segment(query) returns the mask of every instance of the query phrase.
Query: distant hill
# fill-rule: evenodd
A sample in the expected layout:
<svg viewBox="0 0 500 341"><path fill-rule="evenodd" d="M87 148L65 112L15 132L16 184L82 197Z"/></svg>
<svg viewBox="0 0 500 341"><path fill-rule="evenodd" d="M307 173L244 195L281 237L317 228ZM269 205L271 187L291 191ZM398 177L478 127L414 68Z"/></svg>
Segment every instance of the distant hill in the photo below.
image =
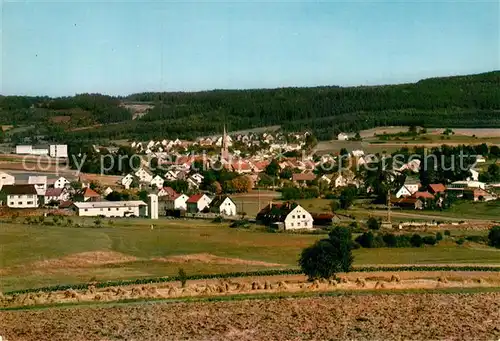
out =
<svg viewBox="0 0 500 341"><path fill-rule="evenodd" d="M397 125L415 125L431 127L500 127L500 70L481 74L425 79L416 83L392 85L348 87L324 86L320 87L238 90L219 90L196 92L151 92L134 94L124 97L114 97L97 94L86 94L63 98L0 96L0 124L12 124L19 125L37 122L36 134L44 134L57 139L75 139L84 140L133 138L138 139L163 138L189 138L220 133L224 123L232 130L242 130L268 126L279 125L285 130L313 130L320 139L329 139L340 131L356 131L378 126ZM142 112L137 116L137 108Z"/></svg>

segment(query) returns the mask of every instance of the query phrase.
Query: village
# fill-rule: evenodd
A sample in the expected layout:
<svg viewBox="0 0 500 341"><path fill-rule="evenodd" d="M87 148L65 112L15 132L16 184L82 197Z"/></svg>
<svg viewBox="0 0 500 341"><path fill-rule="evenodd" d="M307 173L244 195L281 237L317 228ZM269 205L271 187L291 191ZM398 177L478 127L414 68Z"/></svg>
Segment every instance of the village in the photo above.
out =
<svg viewBox="0 0 500 341"><path fill-rule="evenodd" d="M337 209L349 209L357 198L373 198L390 210L443 210L452 203L450 198L478 202L497 200L500 186L497 173L489 177L494 182L479 181L484 178L475 167L486 162L488 157L474 154L473 164L462 173L442 182L421 181L423 160L409 157L389 170L374 169L380 178L374 182L367 169L392 155L369 154L362 150L341 149L338 153L317 155L314 151L316 140L310 133L293 133L271 132L227 135L225 127L222 136L200 138L195 141L167 140L144 143L132 141L128 147L140 160L138 166L112 183L104 184L82 177L74 178L37 174L9 174L7 170L0 173L0 187L3 207L25 213L30 210L45 214L50 212L58 214L105 218L118 217L141 217L156 219L161 217L211 219L218 217L234 220L248 219L282 230L305 230L332 225L332 221L338 221ZM22 156L48 156L57 160L69 158L67 145L60 144L45 146L17 145L13 153ZM313 198L332 199L331 207L302 207L296 200ZM248 213L238 198L252 193L260 198ZM116 153L117 147L94 146L95 153ZM338 141L346 141L355 135L342 133L338 135ZM493 162L486 172L494 173L497 166ZM262 190L268 195L259 197ZM377 185L386 182L383 189Z"/></svg>

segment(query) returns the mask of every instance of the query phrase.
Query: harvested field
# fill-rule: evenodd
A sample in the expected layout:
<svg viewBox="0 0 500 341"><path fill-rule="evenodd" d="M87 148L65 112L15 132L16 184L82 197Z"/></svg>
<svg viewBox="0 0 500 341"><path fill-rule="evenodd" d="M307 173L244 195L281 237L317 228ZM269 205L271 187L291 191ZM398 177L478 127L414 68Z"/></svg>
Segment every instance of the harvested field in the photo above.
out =
<svg viewBox="0 0 500 341"><path fill-rule="evenodd" d="M254 265L267 267L278 267L283 265L281 264L264 262L262 261L257 261L247 260L236 258L219 257L208 253L198 253L200 254L179 255L162 258L154 258L151 260L156 261L174 263L181 263L179 264L190 262L210 263L227 264L235 264Z"/></svg>
<svg viewBox="0 0 500 341"><path fill-rule="evenodd" d="M87 288L76 290L71 289L58 291L20 294L6 294L0 297L0 307L7 308L61 303L72 304L83 302L108 301L117 301L127 299L165 299L215 296L269 294L309 294L313 292L331 292L389 290L395 291L414 290L452 289L493 288L500 286L500 272L448 271L421 271L417 272L370 272L342 274L336 279L309 282L304 275L285 275L203 280L188 280L186 286L182 287L180 282L167 282L136 285L126 285L115 287L96 288L93 284L89 284Z"/></svg>
<svg viewBox="0 0 500 341"><path fill-rule="evenodd" d="M468 339L495 340L500 337L500 293L451 294L436 293L432 294L414 294L348 295L325 297L208 302L140 304L17 311L0 311L0 333L8 340L113 340L117 339L136 340L305 340L367 340L380 339L387 340L410 339L428 340L433 339L460 340Z"/></svg>

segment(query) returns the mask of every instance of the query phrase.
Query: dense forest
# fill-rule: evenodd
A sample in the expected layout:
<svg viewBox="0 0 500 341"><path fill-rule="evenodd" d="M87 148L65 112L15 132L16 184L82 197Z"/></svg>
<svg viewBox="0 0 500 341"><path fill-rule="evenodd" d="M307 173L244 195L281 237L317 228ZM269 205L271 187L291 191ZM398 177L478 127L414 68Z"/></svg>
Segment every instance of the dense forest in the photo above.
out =
<svg viewBox="0 0 500 341"><path fill-rule="evenodd" d="M147 93L132 94L126 97L114 97L95 94L85 94L61 98L6 96L0 96L0 123L18 125L37 125L30 133L46 135L55 140L138 139L165 138L189 138L220 133L222 124L226 123L231 131L280 124L285 131L313 130L319 139L330 139L340 131L355 131L385 125L417 125L427 127L500 127L500 71L474 75L426 79L416 83L378 86L291 88L240 90L218 90L188 93L181 92ZM132 121L132 113L121 104L128 102L154 104L153 109L143 116Z"/></svg>

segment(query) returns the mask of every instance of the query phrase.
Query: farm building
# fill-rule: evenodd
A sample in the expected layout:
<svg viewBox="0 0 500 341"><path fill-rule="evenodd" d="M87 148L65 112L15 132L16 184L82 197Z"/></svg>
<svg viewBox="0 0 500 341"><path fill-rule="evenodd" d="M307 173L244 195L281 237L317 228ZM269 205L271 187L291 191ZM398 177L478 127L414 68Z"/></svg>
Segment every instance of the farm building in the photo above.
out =
<svg viewBox="0 0 500 341"><path fill-rule="evenodd" d="M257 215L256 220L267 225L277 225L279 229L281 227L286 230L299 229L313 229L313 218L311 214L299 205L295 203L286 202L282 204L273 204L271 203L263 208Z"/></svg>
<svg viewBox="0 0 500 341"><path fill-rule="evenodd" d="M68 146L64 144L59 144L55 145L49 145L49 154L51 157L58 158L68 158Z"/></svg>
<svg viewBox="0 0 500 341"><path fill-rule="evenodd" d="M92 201L99 201L101 200L101 196L96 192L90 188L86 187L82 189L75 193L74 197L74 201L79 201L83 202Z"/></svg>
<svg viewBox="0 0 500 341"><path fill-rule="evenodd" d="M147 204L142 201L100 201L96 202L77 202L73 203L72 208L76 212L78 216L88 216L121 217L143 217L147 216Z"/></svg>
<svg viewBox="0 0 500 341"><path fill-rule="evenodd" d="M186 194L178 194L176 193L171 195L167 195L159 197L159 212L164 215L167 211L182 210L184 211L187 210L187 205L186 203L189 198Z"/></svg>
<svg viewBox="0 0 500 341"><path fill-rule="evenodd" d="M34 208L38 207L38 200L37 191L34 185L28 185L25 184L21 185L3 185L2 191L6 196L6 203L9 208Z"/></svg>

